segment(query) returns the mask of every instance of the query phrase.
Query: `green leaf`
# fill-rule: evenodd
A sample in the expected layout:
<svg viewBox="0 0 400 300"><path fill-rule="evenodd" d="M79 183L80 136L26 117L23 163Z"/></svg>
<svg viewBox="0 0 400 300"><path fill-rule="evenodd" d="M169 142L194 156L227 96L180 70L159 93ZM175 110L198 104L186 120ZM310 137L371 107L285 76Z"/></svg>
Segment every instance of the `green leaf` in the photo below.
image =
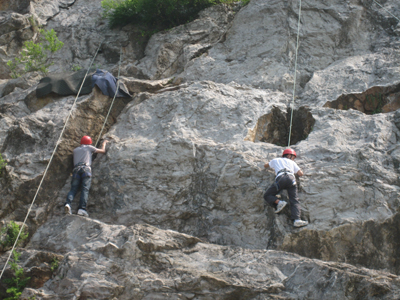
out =
<svg viewBox="0 0 400 300"><path fill-rule="evenodd" d="M59 50L63 47L64 43L59 40L56 33L54 29L48 30L39 29L39 42L36 43L32 41L26 41L21 51L17 57L12 61L7 62L7 64L10 69L11 73L11 77L15 78L21 75L16 71L20 69L19 65L23 65L24 72L38 71L45 75L48 73L48 69L53 63L49 61L49 56Z"/></svg>

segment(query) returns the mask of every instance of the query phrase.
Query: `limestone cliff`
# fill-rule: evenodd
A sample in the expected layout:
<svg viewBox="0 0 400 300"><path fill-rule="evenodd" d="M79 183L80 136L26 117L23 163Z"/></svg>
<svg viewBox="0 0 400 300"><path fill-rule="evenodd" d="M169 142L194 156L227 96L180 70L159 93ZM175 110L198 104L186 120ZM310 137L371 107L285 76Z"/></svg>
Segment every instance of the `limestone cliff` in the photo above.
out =
<svg viewBox="0 0 400 300"><path fill-rule="evenodd" d="M46 29L54 29L65 46L53 58L52 72L65 72L78 65L86 68L100 45L95 65L117 74L121 49L121 78L134 98L117 98L101 138L110 140L106 155L97 155L93 165L93 180L88 203L89 218L64 215L63 206L70 184L72 150L78 145L80 137L87 134L97 140L112 100L95 88L91 94L79 97L27 222L30 235L28 243L21 250L21 264L32 279L21 298L53 299L400 299L400 186L400 48L400 2L392 0L381 1L359 0L303 1L302 5L293 118L292 146L298 154L297 162L306 175L299 180L299 193L303 218L311 223L302 229L293 228L288 208L278 215L261 198L274 177L274 173L263 168L265 162L280 156L288 141L294 75L299 1L251 0L248 5L219 5L203 10L195 21L145 38L133 25L111 30L102 16L101 0L0 1L0 152L8 164L0 179L0 217L3 225L10 220L23 221L40 182L75 98L54 95L37 98L35 91L41 75L33 72L17 79L10 78L6 62L19 52L24 41L36 38L31 16ZM50 264L55 256L60 262L58 270L51 270ZM1 252L1 267L10 253ZM5 296L5 286L2 282L0 295ZM8 268L4 276L11 276Z"/></svg>

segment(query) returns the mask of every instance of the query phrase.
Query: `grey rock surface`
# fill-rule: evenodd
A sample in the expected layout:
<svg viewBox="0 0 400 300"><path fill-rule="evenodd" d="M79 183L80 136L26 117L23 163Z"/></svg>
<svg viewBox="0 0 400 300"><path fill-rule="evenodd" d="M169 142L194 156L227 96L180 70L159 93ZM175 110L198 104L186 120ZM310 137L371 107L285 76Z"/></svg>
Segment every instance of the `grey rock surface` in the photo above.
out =
<svg viewBox="0 0 400 300"><path fill-rule="evenodd" d="M34 296L38 299L71 299L76 298L111 299L202 299L355 299L360 296L364 299L374 299L378 294L380 299L394 299L399 297L399 279L391 274L359 268L346 264L324 262L301 257L294 254L270 250L254 250L208 244L194 237L169 230L165 231L149 225L136 225L127 227L119 225L107 225L101 222L77 216L67 216L50 222L37 231L28 248L39 249L45 251L61 253L66 256L52 278L39 290L25 289L22 299Z"/></svg>
<svg viewBox="0 0 400 300"><path fill-rule="evenodd" d="M18 13L12 12L0 12L0 62L1 60L0 69L0 78L5 79L10 79L10 71L7 65L7 61L14 57L20 50L23 44L23 42L31 39L34 37L34 33L31 28L28 15L23 15Z"/></svg>
<svg viewBox="0 0 400 300"><path fill-rule="evenodd" d="M306 175L298 179L302 218L311 224L301 229L293 228L288 207L278 215L263 203L263 192L274 181L274 172L262 168L265 162L280 156L288 142L293 88L298 9L298 1L269 1L253 0L246 6L217 6L203 11L197 20L151 37L149 42L134 25L112 30L102 18L100 0L31 1L28 12L12 6L0 13L0 58L4 63L19 52L24 41L37 38L28 17L34 16L47 28L56 30L65 47L53 57L52 71L61 71L76 66L87 67L102 42L95 64L116 73L122 48L121 77L134 99L117 98L101 138L110 139L106 154L95 157L88 209L91 219L75 216L64 216L63 205L70 186L71 154L83 135L91 135L96 141L112 100L95 89L88 95L79 97L28 221L30 240L20 262L35 278L24 291L24 299L138 299L400 299L399 278L400 139L399 22L384 10L400 16L400 4L393 0L383 2L385 10L372 1L303 1L291 145L298 154L297 162ZM11 81L5 64L0 64L0 83L0 152L8 164L0 177L0 211L1 225L10 220L23 221L75 98L53 95L38 99L34 93L40 75L32 74ZM60 257L58 270L48 270L52 257ZM5 262L8 252L0 255L0 267ZM4 295L6 287L0 284L0 295ZM78 196L71 207L76 213ZM287 199L286 192L278 197Z"/></svg>
<svg viewBox="0 0 400 300"><path fill-rule="evenodd" d="M29 7L30 3L30 0L4 0L0 1L0 11L15 11L21 13L23 13L27 11Z"/></svg>
<svg viewBox="0 0 400 300"><path fill-rule="evenodd" d="M169 77L176 74L180 74L189 62L207 52L213 45L218 43L225 38L226 31L229 27L235 13L241 6L234 7L233 9L226 5L218 5L209 8L200 13L199 18L196 20L187 24L179 26L171 30L155 34L150 39L147 45L144 53L145 57L141 59L137 67L145 77L152 80Z"/></svg>
<svg viewBox="0 0 400 300"><path fill-rule="evenodd" d="M323 106L329 101L337 100L340 96L353 93L362 93L374 87L386 87L397 86L399 83L399 61L400 53L394 49L390 49L390 51L385 51L372 54L367 54L344 59L336 62L325 69L315 72L310 80L306 85L302 97L305 104ZM332 78L337 78L337 80L332 80Z"/></svg>
<svg viewBox="0 0 400 300"><path fill-rule="evenodd" d="M120 30L109 30L106 20L102 18L101 0L89 1L61 0L51 1L35 1L31 0L27 11L8 11L0 14L0 60L4 63L0 64L0 78L10 78L9 70L6 66L6 62L17 55L20 51L24 42L37 36L37 29L29 19L34 19L34 23L48 30L54 29L59 39L64 42L64 47L59 51L49 57L49 61L54 63L50 68L50 72L70 71L74 68L88 68L92 59L99 47L99 53L94 67L111 69L119 61L121 50L124 63L122 75L136 76L138 72L134 64L138 59L143 58L144 47L149 37L142 37L140 29L127 26Z"/></svg>
<svg viewBox="0 0 400 300"><path fill-rule="evenodd" d="M55 204L54 199L58 193L58 189L64 185L72 169L72 158L71 151L80 144L70 136L90 134L97 139L111 103L111 98L102 94L96 87L91 94L87 96L79 97L70 116L70 110L75 101L75 97L62 97L52 94L43 98L37 98L35 94L36 85L26 90L17 89L3 98L0 104L1 117L0 122L0 140L2 144L1 150L2 156L7 163L0 184L2 198L0 212L1 217L7 219L14 218L19 219L27 213L27 209L34 198L40 182L50 160L52 161L35 205L28 221L31 225L29 230L33 230L45 220ZM116 117L126 104L125 100L130 98L121 98L116 102L105 126L106 131L115 121ZM68 117L71 122L64 130L63 137L56 148L57 142Z"/></svg>
<svg viewBox="0 0 400 300"><path fill-rule="evenodd" d="M303 237L299 232L306 230L336 235L336 228L346 225L356 232L363 221L370 220L379 223L396 216L399 208L398 165L398 141L400 133L394 122L397 117L393 113L368 116L360 112L317 108L310 110L316 124L306 140L298 143L294 148L299 155L298 163L306 175L300 179L300 198L303 208L303 216L312 223L305 229L292 229L288 209L280 216L274 215L272 208L264 208L262 197L264 190L273 180L273 173L264 171L262 166L266 161L279 156L283 148L268 143L245 141L247 134L261 117L272 114L271 109L280 103L283 108L287 99L282 93L239 88L209 82L193 84L175 91L158 94L137 105L128 105L107 135L113 140L105 159L94 167L96 177L93 182L89 209L93 217L114 224L131 225L137 223L147 223L197 236L213 243L234 245L251 248L287 247L287 243L295 243ZM335 250L335 258L340 261L350 261L346 254L358 244L357 240L350 240L344 247ZM59 203L63 201L68 190L68 183L60 194ZM314 251L307 252L299 249L302 254L314 257ZM374 244L374 252L383 253L378 244ZM397 272L397 267L385 264L385 268ZM382 263L389 256L383 254ZM272 121L264 127L274 126ZM397 252L388 255L395 258ZM291 251L296 252L296 247L291 247Z"/></svg>
<svg viewBox="0 0 400 300"><path fill-rule="evenodd" d="M293 90L293 78L295 63L295 54L297 34L298 8L298 1L270 1L254 0L238 13L226 35L226 39L213 47L204 55L188 63L181 77L190 80L200 80L205 79L224 83L235 82L261 88L268 88L289 91ZM398 35L393 32L398 22L385 11L371 1L308 1L302 5L302 14L299 42L297 83L302 89L316 71L322 71L334 63L347 58L361 56L373 53L392 53L399 43ZM399 15L400 9L396 1L389 1L386 8L395 15ZM355 75L346 85L356 84L359 80ZM335 84L334 79L327 85L323 86L324 90ZM397 73L397 69L393 68L393 77ZM392 76L389 69L386 76ZM398 54L396 59L398 63Z"/></svg>

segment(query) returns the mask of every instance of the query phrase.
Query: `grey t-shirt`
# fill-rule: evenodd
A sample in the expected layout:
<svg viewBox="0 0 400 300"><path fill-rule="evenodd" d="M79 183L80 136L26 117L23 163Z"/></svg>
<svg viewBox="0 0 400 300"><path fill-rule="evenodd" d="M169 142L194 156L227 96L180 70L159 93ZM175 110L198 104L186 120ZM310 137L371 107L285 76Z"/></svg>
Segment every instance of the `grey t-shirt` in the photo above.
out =
<svg viewBox="0 0 400 300"><path fill-rule="evenodd" d="M91 166L92 160L92 153L99 149L91 145L81 145L81 146L74 149L73 152L73 156L74 166L75 166L79 163L84 163L88 166Z"/></svg>

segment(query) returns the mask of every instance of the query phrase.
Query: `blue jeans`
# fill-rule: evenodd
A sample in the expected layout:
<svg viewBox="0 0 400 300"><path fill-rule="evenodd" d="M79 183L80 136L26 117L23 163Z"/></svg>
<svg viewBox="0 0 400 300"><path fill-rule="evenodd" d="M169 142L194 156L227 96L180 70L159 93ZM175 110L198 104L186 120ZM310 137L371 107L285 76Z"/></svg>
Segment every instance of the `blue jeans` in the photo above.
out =
<svg viewBox="0 0 400 300"><path fill-rule="evenodd" d="M80 201L79 204L78 209L82 209L86 210L87 201L88 199L89 191L91 184L91 176L88 176L85 174L90 173L90 168L86 167L80 169L73 173L73 177L71 183L71 188L67 196L66 203L64 204L68 204L70 205L73 200L79 189L81 189Z"/></svg>

